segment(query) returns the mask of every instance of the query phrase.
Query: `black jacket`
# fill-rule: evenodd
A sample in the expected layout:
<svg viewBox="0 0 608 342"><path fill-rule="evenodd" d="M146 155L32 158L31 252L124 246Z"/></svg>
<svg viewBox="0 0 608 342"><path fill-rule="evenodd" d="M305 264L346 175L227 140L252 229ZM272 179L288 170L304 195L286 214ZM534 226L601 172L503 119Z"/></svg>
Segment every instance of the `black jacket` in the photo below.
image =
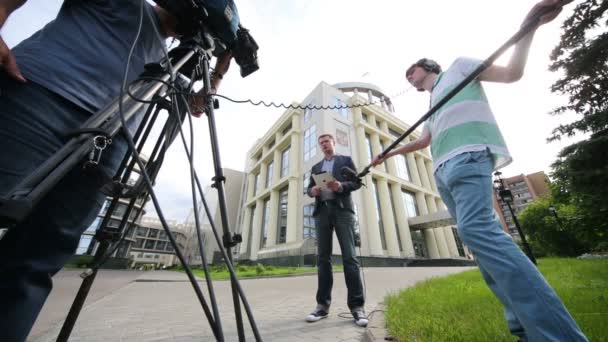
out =
<svg viewBox="0 0 608 342"><path fill-rule="evenodd" d="M361 187L361 183L350 181L345 178L342 174L342 168L346 166L354 170L356 170L351 157L340 155L334 155L334 163L332 173L333 177L342 184L342 192L336 192L336 199L340 207L348 209L354 214L354 205L352 199L351 192L357 190ZM312 167L309 183L307 190L307 194L312 198L311 190L316 184L312 175L322 172L323 159ZM321 204L320 197L315 197L315 207L313 212L313 216L317 214Z"/></svg>

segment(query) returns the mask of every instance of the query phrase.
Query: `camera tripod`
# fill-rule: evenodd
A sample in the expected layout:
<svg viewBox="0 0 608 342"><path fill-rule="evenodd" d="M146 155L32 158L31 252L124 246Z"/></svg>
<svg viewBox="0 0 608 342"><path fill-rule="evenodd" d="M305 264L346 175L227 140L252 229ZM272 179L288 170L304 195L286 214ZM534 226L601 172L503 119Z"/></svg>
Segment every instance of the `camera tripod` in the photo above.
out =
<svg viewBox="0 0 608 342"><path fill-rule="evenodd" d="M204 254L197 209L195 183L209 219L218 246L230 273L233 300L239 341L245 341L242 315L240 306L242 302L257 342L261 340L251 309L236 276L232 263L231 249L241 240L239 235L231 235L228 225L226 202L223 183L225 179L222 170L214 115L215 103L210 90L209 62L213 48L213 40L202 32L190 39L185 40L158 64L147 65L144 74L116 99L103 108L82 124L80 129L70 134L72 138L50 158L12 190L7 198L1 199L0 206L1 224L6 225L22 221L32 212L38 202L71 170L85 159L84 169L105 183L101 191L113 198L95 237L99 245L89 269L81 275L84 279L57 339L59 341L67 341L101 264L111 256L132 227L129 222L135 205L151 198L167 236L186 272L217 341L224 341L224 335L210 275ZM162 165L165 152L179 132L190 163L196 229L209 296L210 308L182 252L168 226L153 190L152 185ZM184 94L191 93L194 82L202 78L214 165L213 187L218 191L218 202L222 221L223 237L219 236L205 200L201 186L192 164L192 155L187 146L181 127L185 116L190 120L188 103ZM115 176L111 178L96 168L103 150L121 131L128 142L128 149ZM150 157L145 165L139 155L160 113L164 108L169 114ZM117 229L107 226L120 198L128 199L128 205ZM130 135L126 123L140 113L145 104L150 104L134 136ZM133 185L126 185L134 169L142 175ZM189 83L176 73L177 69L183 75L191 75ZM135 221L141 214L141 210L135 213ZM178 61L172 66L170 60ZM191 136L192 140L192 123L190 122Z"/></svg>

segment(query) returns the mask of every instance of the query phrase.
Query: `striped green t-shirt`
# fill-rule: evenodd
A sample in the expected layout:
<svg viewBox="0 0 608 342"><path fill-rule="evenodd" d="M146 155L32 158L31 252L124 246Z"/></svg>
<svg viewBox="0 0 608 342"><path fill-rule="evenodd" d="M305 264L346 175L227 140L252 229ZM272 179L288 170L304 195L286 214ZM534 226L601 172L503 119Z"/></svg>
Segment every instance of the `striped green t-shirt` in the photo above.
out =
<svg viewBox="0 0 608 342"><path fill-rule="evenodd" d="M496 170L509 164L512 160L506 145L487 100L480 81L476 80L471 82L428 119L424 128L429 130L432 136L431 151L434 162L434 171L442 164L451 158L462 153L489 149L494 159L494 169ZM466 58L458 58L448 69L437 77L431 95L431 105L434 105L473 71L482 61Z"/></svg>

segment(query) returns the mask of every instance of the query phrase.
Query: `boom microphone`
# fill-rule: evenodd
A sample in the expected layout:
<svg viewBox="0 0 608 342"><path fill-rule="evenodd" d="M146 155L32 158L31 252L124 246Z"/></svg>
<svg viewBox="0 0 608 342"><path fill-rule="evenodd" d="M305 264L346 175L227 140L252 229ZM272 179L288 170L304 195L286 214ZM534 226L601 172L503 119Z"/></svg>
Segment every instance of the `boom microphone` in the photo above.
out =
<svg viewBox="0 0 608 342"><path fill-rule="evenodd" d="M357 172L351 168L347 166L343 166L341 170L341 174L346 178L351 181L357 182L361 182L361 179L357 176Z"/></svg>

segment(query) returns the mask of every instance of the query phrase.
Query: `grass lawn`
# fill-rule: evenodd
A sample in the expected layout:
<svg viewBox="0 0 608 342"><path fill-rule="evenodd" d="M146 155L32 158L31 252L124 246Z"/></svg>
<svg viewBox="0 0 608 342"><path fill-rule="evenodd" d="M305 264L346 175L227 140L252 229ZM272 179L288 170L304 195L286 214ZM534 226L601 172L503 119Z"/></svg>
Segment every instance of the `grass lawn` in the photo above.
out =
<svg viewBox="0 0 608 342"><path fill-rule="evenodd" d="M517 341L510 334L505 322L501 305L486 285L477 269L444 278L435 278L387 297L385 301L387 307L386 320L390 334L400 341ZM590 259L586 260L557 258L539 259L539 268L547 280L555 290L590 341L608 341L608 259Z"/></svg>
<svg viewBox="0 0 608 342"><path fill-rule="evenodd" d="M287 267L269 266L251 265L253 266L245 265L237 265L236 268L238 278L240 278L274 276L309 273L316 274L318 269L315 267ZM228 271L225 266L223 267L210 267L210 271L212 279L215 280L229 279L230 276ZM195 276L203 278L205 277L204 270L196 267L193 271ZM344 267L341 265L333 265L332 269L335 271L341 271ZM184 272L181 268L180 271Z"/></svg>

